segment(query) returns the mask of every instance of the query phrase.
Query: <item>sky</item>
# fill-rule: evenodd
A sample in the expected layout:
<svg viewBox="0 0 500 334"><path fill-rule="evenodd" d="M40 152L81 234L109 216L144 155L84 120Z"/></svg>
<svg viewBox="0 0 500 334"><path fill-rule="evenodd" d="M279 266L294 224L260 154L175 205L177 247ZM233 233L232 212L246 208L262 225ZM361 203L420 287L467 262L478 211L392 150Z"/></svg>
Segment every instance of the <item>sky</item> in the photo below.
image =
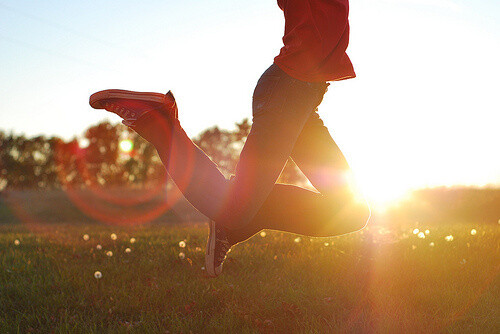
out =
<svg viewBox="0 0 500 334"><path fill-rule="evenodd" d="M173 91L178 101L181 123L191 137L214 125L229 129L244 118L251 118L251 96L257 80L279 52L284 26L283 14L273 0L99 1L10 1L0 0L0 130L17 134L59 136L68 139L81 136L86 128L103 120L119 122L118 116L89 108L88 97L95 91L112 88L160 92ZM350 4L351 37L348 52L357 73L357 78L332 84L319 110L320 115L348 159L362 186L367 190L393 196L409 189L437 186L470 185L500 185L500 106L499 102L500 52L500 0L353 0Z"/></svg>

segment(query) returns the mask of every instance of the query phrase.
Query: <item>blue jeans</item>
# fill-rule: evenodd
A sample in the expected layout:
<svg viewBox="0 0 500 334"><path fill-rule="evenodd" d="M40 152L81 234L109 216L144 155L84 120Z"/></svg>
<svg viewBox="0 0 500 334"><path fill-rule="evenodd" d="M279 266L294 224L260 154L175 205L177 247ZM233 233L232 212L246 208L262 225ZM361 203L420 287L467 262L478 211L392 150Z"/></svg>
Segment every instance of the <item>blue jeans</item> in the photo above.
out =
<svg viewBox="0 0 500 334"><path fill-rule="evenodd" d="M309 83L292 78L273 63L259 79L253 95L253 124L242 151L233 177L228 181L208 156L189 139L177 120L167 120L164 126L156 120L150 118L138 123L136 131L155 146L171 177L190 203L202 213L227 229L232 243L244 240L262 229L273 229L313 236L331 236L355 231L364 227L370 214L369 209L365 202L357 200L346 176L350 170L346 160L317 113L317 109L328 87L328 83ZM288 158L292 159L319 192L315 192L296 186L276 182Z"/></svg>

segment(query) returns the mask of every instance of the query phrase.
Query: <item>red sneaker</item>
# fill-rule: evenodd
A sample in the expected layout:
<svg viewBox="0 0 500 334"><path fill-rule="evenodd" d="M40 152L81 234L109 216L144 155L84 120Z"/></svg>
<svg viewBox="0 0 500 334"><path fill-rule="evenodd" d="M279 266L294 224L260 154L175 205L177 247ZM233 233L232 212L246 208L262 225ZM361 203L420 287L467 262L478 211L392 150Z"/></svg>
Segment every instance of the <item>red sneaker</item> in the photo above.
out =
<svg viewBox="0 0 500 334"><path fill-rule="evenodd" d="M89 102L91 107L95 109L103 109L116 114L123 118L122 124L130 127L134 127L136 120L151 111L158 110L167 117L178 118L178 111L175 99L171 91L169 91L165 94L146 92L137 92L124 90L112 89L97 92L91 95Z"/></svg>

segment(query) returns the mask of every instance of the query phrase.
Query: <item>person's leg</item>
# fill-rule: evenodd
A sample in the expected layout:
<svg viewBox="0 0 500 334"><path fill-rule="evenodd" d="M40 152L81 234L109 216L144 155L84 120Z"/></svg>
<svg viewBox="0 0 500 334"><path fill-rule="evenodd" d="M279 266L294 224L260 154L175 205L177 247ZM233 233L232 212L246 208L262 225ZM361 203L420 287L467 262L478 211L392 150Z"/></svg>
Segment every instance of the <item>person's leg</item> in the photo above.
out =
<svg viewBox="0 0 500 334"><path fill-rule="evenodd" d="M208 217L230 230L240 228L248 223L255 215L273 189L276 181L293 149L294 145L310 115L319 103L320 99L316 88L317 84L311 84L299 81L288 76L274 64L261 77L254 92L253 111L253 124L240 157L233 181L226 180L214 164L188 137L177 120L164 120L159 117L155 119L154 114L137 121L136 131L155 146L171 177L191 204ZM299 190L313 194L305 189Z"/></svg>
<svg viewBox="0 0 500 334"><path fill-rule="evenodd" d="M231 237L231 242L236 243L247 239L262 229L270 229L289 232L311 236L334 236L356 231L364 227L370 215L370 210L360 194L355 194L350 181L350 169L346 160L317 113L313 112L310 116L294 146L291 156L296 164L320 193L313 192L293 185L276 184L271 193L254 218L249 224L233 233Z"/></svg>

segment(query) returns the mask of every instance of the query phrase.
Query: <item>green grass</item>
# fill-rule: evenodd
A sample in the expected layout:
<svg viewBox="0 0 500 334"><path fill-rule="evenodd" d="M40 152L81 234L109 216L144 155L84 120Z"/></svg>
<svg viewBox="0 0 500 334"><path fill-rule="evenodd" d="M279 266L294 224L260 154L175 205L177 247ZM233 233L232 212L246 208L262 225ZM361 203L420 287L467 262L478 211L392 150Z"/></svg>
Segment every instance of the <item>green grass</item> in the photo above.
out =
<svg viewBox="0 0 500 334"><path fill-rule="evenodd" d="M206 224L154 225L135 228L76 224L28 225L0 225L0 333L81 333L85 332L152 333L259 333L339 333L422 333L445 332L498 333L500 329L500 296L498 275L500 267L500 226L451 225L440 227L418 227L431 232L422 240L412 233L412 227L396 231L385 231L372 227L359 233L333 238L310 238L302 236L295 242L296 235L270 231L263 237L258 235L234 248L225 264L223 275L216 279L207 278L202 269L207 228ZM101 271L103 276L100 280L94 278L94 271ZM453 235L453 241L444 241L446 235ZM110 238L110 233L117 233L117 241ZM184 240L187 247L181 248L178 243ZM476 235L469 234L473 227L478 231ZM91 237L87 242L83 238L84 233ZM107 257L106 251L113 251L113 256ZM180 251L185 254L184 260L179 257ZM137 239L135 243L130 243L131 236ZM98 244L102 245L102 250L95 249Z"/></svg>

